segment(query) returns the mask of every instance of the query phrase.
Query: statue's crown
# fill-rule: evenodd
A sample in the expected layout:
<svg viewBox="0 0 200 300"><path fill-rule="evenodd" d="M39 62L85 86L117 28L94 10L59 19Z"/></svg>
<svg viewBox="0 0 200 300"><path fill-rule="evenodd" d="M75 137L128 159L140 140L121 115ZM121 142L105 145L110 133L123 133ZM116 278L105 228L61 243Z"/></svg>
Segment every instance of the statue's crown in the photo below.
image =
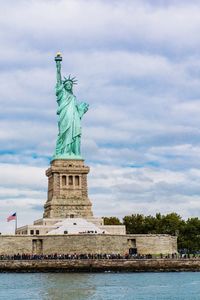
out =
<svg viewBox="0 0 200 300"><path fill-rule="evenodd" d="M69 75L68 78L64 77L63 83L64 85L67 81L71 81L73 85L74 84L78 84L77 83L76 77L71 78L70 76L72 75Z"/></svg>

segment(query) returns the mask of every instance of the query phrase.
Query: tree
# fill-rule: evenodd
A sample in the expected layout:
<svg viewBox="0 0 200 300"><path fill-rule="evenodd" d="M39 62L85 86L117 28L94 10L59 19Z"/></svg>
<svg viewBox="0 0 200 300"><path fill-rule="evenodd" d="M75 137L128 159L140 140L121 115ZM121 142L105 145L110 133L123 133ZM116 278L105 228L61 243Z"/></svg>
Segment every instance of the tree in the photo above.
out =
<svg viewBox="0 0 200 300"><path fill-rule="evenodd" d="M148 215L150 216L146 216L144 220L144 229L145 233L153 234L157 234L159 230L159 219L158 219L155 217Z"/></svg>
<svg viewBox="0 0 200 300"><path fill-rule="evenodd" d="M164 216L164 214L159 221L159 225L157 233L169 234L173 235L177 235L180 231L183 226L184 226L184 222L180 216L176 213L171 213Z"/></svg>
<svg viewBox="0 0 200 300"><path fill-rule="evenodd" d="M103 217L104 221L104 225L121 225L122 224L119 219L120 218L114 217Z"/></svg>
<svg viewBox="0 0 200 300"><path fill-rule="evenodd" d="M145 219L143 215L139 214L134 214L130 216L125 216L123 219L123 223L126 227L127 233L134 234L143 233L147 233L145 229Z"/></svg>
<svg viewBox="0 0 200 300"><path fill-rule="evenodd" d="M187 249L191 252L192 251L200 250L200 221L197 217L195 218L190 218L186 221L185 225L182 229L181 235L181 239L179 239L178 244L179 248L182 249Z"/></svg>

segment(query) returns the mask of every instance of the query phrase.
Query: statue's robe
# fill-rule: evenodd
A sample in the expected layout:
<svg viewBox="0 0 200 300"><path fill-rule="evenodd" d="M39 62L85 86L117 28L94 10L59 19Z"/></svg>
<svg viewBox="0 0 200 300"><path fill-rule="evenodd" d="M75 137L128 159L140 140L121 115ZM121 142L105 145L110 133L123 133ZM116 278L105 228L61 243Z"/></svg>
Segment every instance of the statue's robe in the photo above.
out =
<svg viewBox="0 0 200 300"><path fill-rule="evenodd" d="M75 96L71 92L66 91L62 83L56 85L56 94L58 106L57 113L58 117L59 115L58 126L59 130L56 147L55 156L62 155L80 155L80 146L76 150L77 153L74 153L74 144L78 142L80 145L81 130L81 119L83 115L86 111L87 104L83 103L78 104Z"/></svg>

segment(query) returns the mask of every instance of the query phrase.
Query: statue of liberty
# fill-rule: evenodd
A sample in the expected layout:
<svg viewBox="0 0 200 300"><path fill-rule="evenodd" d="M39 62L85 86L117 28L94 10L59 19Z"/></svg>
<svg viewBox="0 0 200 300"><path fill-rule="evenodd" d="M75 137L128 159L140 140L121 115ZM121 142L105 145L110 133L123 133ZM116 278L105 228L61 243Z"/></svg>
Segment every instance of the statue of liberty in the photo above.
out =
<svg viewBox="0 0 200 300"><path fill-rule="evenodd" d="M59 130L57 139L55 152L52 159L72 159L81 158L80 148L81 140L81 119L83 115L87 112L89 105L83 102L77 104L77 100L73 93L73 85L78 83L73 76L73 78L69 77L62 80L61 73L61 64L62 58L60 53L57 53L57 56L55 57L57 73L56 94L58 107L57 111L58 119L58 130Z"/></svg>

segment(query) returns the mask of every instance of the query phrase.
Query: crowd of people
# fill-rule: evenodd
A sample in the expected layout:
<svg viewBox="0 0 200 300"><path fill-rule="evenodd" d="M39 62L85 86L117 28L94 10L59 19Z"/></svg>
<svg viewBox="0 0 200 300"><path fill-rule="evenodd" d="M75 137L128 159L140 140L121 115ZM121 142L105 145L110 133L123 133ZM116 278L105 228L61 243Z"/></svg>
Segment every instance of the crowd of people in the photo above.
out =
<svg viewBox="0 0 200 300"><path fill-rule="evenodd" d="M164 254L156 255L146 254L148 255L132 254L126 254L124 255L118 254L75 254L77 253L71 254L56 254L58 253L52 254L21 254L17 253L19 254L7 255L0 255L0 260L71 260L98 259L153 259L157 258L158 259L163 259L192 258L198 258L199 256L192 255L192 256L188 254L183 255L178 253L176 253L165 255Z"/></svg>

